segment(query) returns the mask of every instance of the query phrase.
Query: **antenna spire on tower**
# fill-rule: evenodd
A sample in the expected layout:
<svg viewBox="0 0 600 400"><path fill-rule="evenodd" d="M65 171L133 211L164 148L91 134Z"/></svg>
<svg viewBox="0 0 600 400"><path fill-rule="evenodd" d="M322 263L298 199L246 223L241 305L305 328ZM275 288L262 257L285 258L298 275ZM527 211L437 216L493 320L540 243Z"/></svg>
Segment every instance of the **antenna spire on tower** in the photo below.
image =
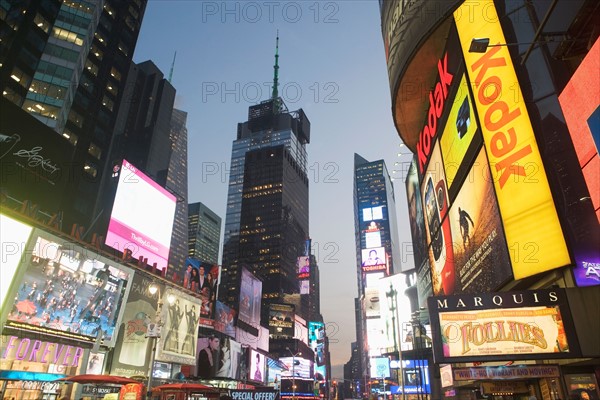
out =
<svg viewBox="0 0 600 400"><path fill-rule="evenodd" d="M279 97L278 94L278 72L279 68L278 61L279 57L278 53L279 33L277 29L276 45L275 56L274 75L273 82L272 99L276 99Z"/></svg>
<svg viewBox="0 0 600 400"><path fill-rule="evenodd" d="M174 69L175 61L177 52L175 50L174 56L170 70L168 81L170 83L171 83Z"/></svg>

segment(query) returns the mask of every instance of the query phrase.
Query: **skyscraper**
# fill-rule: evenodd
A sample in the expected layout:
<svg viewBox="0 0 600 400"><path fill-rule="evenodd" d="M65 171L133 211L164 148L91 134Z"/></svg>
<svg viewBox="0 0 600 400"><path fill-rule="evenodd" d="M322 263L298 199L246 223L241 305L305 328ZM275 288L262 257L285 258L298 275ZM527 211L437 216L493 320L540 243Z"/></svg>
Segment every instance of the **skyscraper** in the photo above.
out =
<svg viewBox="0 0 600 400"><path fill-rule="evenodd" d="M355 153L354 162L354 210L358 289L356 322L360 376L367 375L369 357L382 355L378 335L383 323L379 309L379 279L400 272L399 244L393 185L384 161L380 160L370 162Z"/></svg>
<svg viewBox="0 0 600 400"><path fill-rule="evenodd" d="M57 191L70 194L61 197L59 205L49 212L63 211L66 224L75 222L89 226L96 217L93 211L99 186L106 169L108 149L111 142L118 108L122 101L126 80L146 6L146 0L134 0L130 2L107 0L103 2L71 0L67 1L49 0L28 2L1 2L0 7L0 35L2 42L0 49L0 83L3 99L35 117L56 132L56 137L51 140L41 131L10 133L20 135L23 143L29 140L43 140L45 149L69 144L70 149L61 151L61 158L52 160L61 164L61 174L69 177L64 186L54 185ZM42 209L46 208L45 197L34 199ZM9 184L6 189L12 191Z"/></svg>
<svg viewBox="0 0 600 400"><path fill-rule="evenodd" d="M218 264L218 259L220 247L220 240L222 219L205 205L200 202L188 204L188 256L193 257L201 261L213 264Z"/></svg>
<svg viewBox="0 0 600 400"><path fill-rule="evenodd" d="M278 300L285 293L298 293L298 285L295 272L297 256L301 255L308 235L308 189L306 144L310 142L310 123L302 109L290 113L277 92L278 56L276 51L273 93L271 98L249 108L248 121L238 124L237 137L233 144L224 238L223 263L221 299L230 304L236 304L239 273L242 266L247 266L263 280L263 299Z"/></svg>

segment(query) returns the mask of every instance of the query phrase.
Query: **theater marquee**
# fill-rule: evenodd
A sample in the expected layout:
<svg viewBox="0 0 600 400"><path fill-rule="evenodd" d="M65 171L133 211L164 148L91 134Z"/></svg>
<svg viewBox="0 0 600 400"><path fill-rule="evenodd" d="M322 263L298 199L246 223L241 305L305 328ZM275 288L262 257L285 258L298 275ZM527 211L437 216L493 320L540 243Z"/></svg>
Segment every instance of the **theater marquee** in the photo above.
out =
<svg viewBox="0 0 600 400"><path fill-rule="evenodd" d="M529 359L534 358L546 358L544 359L575 357L579 353L564 292L560 289L475 295L449 296L433 297L429 299L429 309L431 313L434 342L434 353L436 362L455 362Z"/></svg>

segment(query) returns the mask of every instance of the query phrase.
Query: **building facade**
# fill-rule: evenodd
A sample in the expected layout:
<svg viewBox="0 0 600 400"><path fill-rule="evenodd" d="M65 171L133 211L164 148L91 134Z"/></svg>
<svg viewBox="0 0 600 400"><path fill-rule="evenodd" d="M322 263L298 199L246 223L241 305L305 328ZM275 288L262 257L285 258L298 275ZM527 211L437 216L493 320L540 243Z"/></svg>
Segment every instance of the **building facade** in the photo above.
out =
<svg viewBox="0 0 600 400"><path fill-rule="evenodd" d="M201 202L197 202L188 204L188 256L212 264L218 264L218 259L220 248L220 243L222 220L220 217Z"/></svg>

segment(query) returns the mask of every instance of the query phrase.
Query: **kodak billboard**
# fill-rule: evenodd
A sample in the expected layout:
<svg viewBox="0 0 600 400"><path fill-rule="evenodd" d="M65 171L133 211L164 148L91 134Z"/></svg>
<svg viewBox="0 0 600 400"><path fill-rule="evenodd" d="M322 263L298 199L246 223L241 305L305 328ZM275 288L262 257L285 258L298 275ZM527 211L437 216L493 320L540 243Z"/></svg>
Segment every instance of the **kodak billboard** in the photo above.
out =
<svg viewBox="0 0 600 400"><path fill-rule="evenodd" d="M466 2L454 11L454 16L478 115L502 218L515 279L520 279L570 264L570 258L567 248L529 116L513 64L507 46L497 46L506 43L493 0L481 0L477 2ZM485 53L470 53L469 48L473 38L490 38L490 45Z"/></svg>

